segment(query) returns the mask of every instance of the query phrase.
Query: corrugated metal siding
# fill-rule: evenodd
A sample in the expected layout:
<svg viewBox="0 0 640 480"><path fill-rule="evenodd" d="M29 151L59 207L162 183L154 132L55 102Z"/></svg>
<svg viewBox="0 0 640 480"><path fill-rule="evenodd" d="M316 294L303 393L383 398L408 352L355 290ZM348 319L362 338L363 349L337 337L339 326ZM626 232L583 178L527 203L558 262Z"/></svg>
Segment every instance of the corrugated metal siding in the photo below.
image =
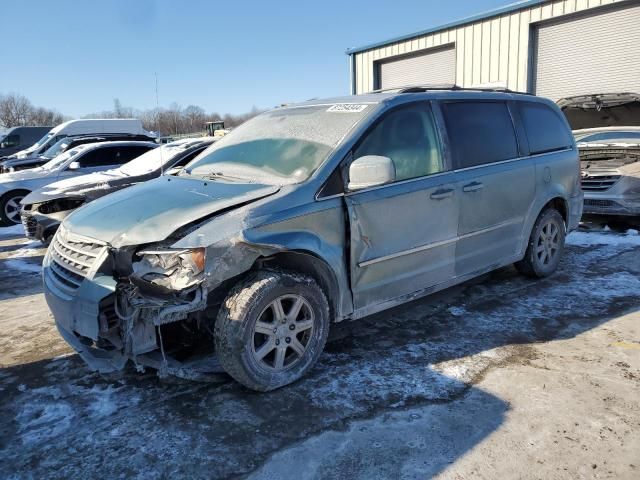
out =
<svg viewBox="0 0 640 480"><path fill-rule="evenodd" d="M355 93L364 93L374 89L375 61L398 55L401 49L403 54L410 53L451 43L456 43L456 83L462 86L472 86L479 83L498 82L514 90L526 91L528 86L528 71L530 44L530 24L584 10L614 3L629 3L630 0L557 0L496 17L482 20L407 40L392 43L355 54Z"/></svg>
<svg viewBox="0 0 640 480"><path fill-rule="evenodd" d="M378 66L379 87L383 89L416 84L455 84L456 64L456 58L455 49L452 45L444 48L427 50L421 53L380 62Z"/></svg>
<svg viewBox="0 0 640 480"><path fill-rule="evenodd" d="M537 29L536 68L534 90L536 94L556 100L568 96L595 93L628 91L640 93L640 5L591 16L541 26Z"/></svg>

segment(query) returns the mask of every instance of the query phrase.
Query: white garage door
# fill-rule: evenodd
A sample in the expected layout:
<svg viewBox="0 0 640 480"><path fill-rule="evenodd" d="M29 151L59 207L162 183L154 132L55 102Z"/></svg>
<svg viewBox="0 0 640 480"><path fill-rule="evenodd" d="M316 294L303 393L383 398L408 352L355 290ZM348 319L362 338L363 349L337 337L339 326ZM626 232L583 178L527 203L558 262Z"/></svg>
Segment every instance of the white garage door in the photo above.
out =
<svg viewBox="0 0 640 480"><path fill-rule="evenodd" d="M378 62L378 88L384 89L410 85L455 84L456 58L455 48L452 46L431 51L404 57Z"/></svg>
<svg viewBox="0 0 640 480"><path fill-rule="evenodd" d="M537 95L548 97L555 101L564 97L583 94L621 92L640 92L640 7L636 2L634 6L600 13L567 21L540 26L537 30L536 62L534 84L534 90Z"/></svg>

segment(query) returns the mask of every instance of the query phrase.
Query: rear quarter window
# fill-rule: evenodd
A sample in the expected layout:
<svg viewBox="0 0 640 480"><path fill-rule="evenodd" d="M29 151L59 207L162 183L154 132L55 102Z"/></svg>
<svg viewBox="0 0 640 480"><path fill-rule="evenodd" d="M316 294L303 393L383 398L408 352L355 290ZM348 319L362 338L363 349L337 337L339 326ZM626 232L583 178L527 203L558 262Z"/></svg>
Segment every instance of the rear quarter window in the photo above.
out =
<svg viewBox="0 0 640 480"><path fill-rule="evenodd" d="M572 144L572 139L571 134L559 113L555 111L547 105L541 103L527 102L519 102L520 113L527 137L531 154L540 154L570 148Z"/></svg>
<svg viewBox="0 0 640 480"><path fill-rule="evenodd" d="M459 101L442 103L442 108L453 156L454 168L460 169L512 159L518 157L518 147L513 123L506 102Z"/></svg>

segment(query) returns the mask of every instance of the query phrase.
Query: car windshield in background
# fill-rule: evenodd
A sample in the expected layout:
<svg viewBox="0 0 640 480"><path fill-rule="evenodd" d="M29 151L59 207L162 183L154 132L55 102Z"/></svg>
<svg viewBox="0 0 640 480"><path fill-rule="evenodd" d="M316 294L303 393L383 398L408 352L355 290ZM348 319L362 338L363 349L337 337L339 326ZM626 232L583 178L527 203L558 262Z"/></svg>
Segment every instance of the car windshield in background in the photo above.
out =
<svg viewBox="0 0 640 480"><path fill-rule="evenodd" d="M119 171L128 176L132 176L143 175L154 171L160 168L179 153L185 150L185 144L180 145L166 145L150 150L120 167Z"/></svg>
<svg viewBox="0 0 640 480"><path fill-rule="evenodd" d="M185 170L185 174L197 176L217 176L235 178L269 184L299 183L309 178L353 127L373 108L371 104L326 104L316 105L278 108L258 116L242 125L210 147Z"/></svg>
<svg viewBox="0 0 640 480"><path fill-rule="evenodd" d="M625 142L638 143L640 140L640 131L613 131L611 132L606 132L581 134L575 135L576 142L608 142L613 143L620 142L624 143Z"/></svg>
<svg viewBox="0 0 640 480"><path fill-rule="evenodd" d="M65 150L68 146L70 142L69 138L64 138L55 143L41 155L48 158L54 158Z"/></svg>
<svg viewBox="0 0 640 480"><path fill-rule="evenodd" d="M58 168L72 157L82 150L82 148L78 147L64 152L43 165L42 168L49 170L52 170Z"/></svg>
<svg viewBox="0 0 640 480"><path fill-rule="evenodd" d="M30 151L34 151L38 149L42 146L46 144L54 135L53 133L48 133L37 142L26 150Z"/></svg>

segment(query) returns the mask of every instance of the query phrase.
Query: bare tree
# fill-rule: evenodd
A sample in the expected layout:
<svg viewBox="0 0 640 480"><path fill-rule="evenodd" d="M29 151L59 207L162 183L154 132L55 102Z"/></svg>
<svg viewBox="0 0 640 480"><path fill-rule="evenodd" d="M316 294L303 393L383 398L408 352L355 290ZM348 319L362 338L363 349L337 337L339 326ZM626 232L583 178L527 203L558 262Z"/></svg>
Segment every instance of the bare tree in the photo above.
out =
<svg viewBox="0 0 640 480"><path fill-rule="evenodd" d="M187 133L192 133L200 131L204 129L206 115L204 109L198 106L190 105L185 108L183 113L185 118L185 126L188 131Z"/></svg>
<svg viewBox="0 0 640 480"><path fill-rule="evenodd" d="M84 116L84 118L139 118L143 123L145 129L158 132L164 135L173 135L204 132L206 122L224 120L227 127L235 127L261 112L254 106L250 112L240 115L211 113L207 114L202 107L195 105L190 105L183 109L180 105L174 102L167 108L160 108L144 110L138 110L131 107L124 106L118 98L113 99L113 110L109 110ZM34 107L26 97L14 93L6 95L0 95L0 126L9 127L22 125L45 126L54 126L65 121L65 117L54 110L38 107Z"/></svg>
<svg viewBox="0 0 640 480"><path fill-rule="evenodd" d="M34 107L26 97L13 93L6 95L0 95L0 125L4 127L25 126L25 125L38 126L54 126L60 123L64 120L63 116L58 112L40 107Z"/></svg>

